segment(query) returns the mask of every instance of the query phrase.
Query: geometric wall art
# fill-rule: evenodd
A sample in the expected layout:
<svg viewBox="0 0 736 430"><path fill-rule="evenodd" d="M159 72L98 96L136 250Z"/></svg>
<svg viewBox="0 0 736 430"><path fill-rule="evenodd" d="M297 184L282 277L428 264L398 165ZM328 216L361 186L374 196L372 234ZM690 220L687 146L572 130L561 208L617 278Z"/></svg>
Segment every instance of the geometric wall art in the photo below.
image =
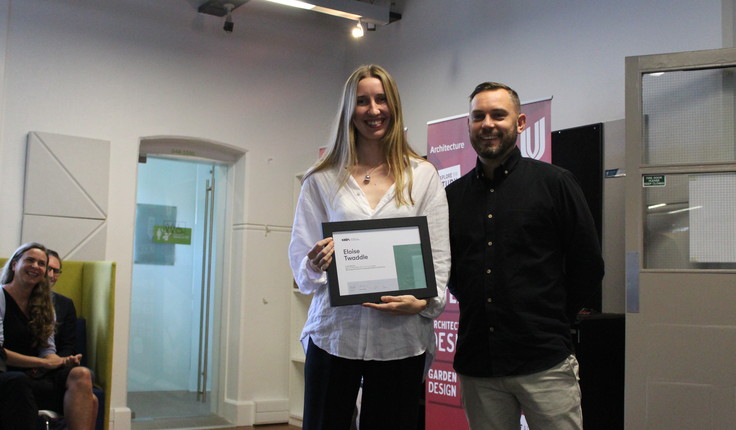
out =
<svg viewBox="0 0 736 430"><path fill-rule="evenodd" d="M29 132L27 142L26 170L21 238L23 243L33 241L42 243L58 252L63 259L82 261L93 260L105 260L108 208L110 152L110 141L39 132Z"/></svg>

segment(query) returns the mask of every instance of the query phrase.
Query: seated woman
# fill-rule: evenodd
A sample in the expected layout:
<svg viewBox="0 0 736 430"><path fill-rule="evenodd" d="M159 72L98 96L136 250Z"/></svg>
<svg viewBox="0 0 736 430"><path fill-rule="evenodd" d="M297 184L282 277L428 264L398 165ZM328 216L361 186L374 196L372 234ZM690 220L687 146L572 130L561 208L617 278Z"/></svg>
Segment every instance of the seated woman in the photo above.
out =
<svg viewBox="0 0 736 430"><path fill-rule="evenodd" d="M92 390L91 370L80 366L81 354L62 358L57 355L53 339L55 320L46 267L48 259L46 248L38 243L27 243L18 248L5 265L0 276L1 289L0 298L0 342L7 356L8 371L23 371L30 380L33 396L38 409L49 409L63 413L69 430L94 430L98 404Z"/></svg>

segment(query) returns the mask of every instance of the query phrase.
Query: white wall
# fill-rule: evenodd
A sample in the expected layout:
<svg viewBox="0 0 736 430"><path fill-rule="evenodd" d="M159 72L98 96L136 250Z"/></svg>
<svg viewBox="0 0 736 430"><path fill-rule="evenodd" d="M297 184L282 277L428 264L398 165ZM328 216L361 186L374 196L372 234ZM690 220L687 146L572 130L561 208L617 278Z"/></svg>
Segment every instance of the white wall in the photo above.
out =
<svg viewBox="0 0 736 430"><path fill-rule="evenodd" d="M265 325L288 319L288 294L288 267L284 250L291 222L293 176L310 165L317 148L326 143L342 83L354 65L371 62L385 65L398 81L413 146L426 153L426 121L465 112L469 90L483 80L499 80L516 88L524 101L553 96L553 130L624 118L624 56L721 47L721 0L657 0L647 1L562 0L501 2L486 0L407 0L401 19L356 42L346 37L348 25L338 19L304 11L289 11L254 0L235 10L235 33L224 34L221 19L195 13L199 0L0 0L0 104L0 195L4 196L0 219L0 252L7 256L19 244L25 137L32 130L104 139L111 142L109 241L106 258L118 262L112 407L124 406L136 172L139 139L144 136L171 135L202 137L247 149L245 211L242 237L233 240L242 251L242 293L236 297L243 304L242 315L231 316L227 324L244 328L238 347L244 362L230 361L228 371L245 382L227 390L233 403L286 396L287 351L288 323ZM267 224L284 227L266 235L249 227Z"/></svg>
<svg viewBox="0 0 736 430"><path fill-rule="evenodd" d="M490 80L506 83L518 91L523 102L553 96L552 129L557 130L593 123L622 119L624 115L624 60L626 56L716 48L721 48L721 0L652 0L644 2L636 0L518 0L505 2L484 0L407 0L402 19L365 36L359 48L350 49L350 65L371 61L384 65L398 82L412 143L422 153L426 153L426 121L467 112L468 96L477 83Z"/></svg>

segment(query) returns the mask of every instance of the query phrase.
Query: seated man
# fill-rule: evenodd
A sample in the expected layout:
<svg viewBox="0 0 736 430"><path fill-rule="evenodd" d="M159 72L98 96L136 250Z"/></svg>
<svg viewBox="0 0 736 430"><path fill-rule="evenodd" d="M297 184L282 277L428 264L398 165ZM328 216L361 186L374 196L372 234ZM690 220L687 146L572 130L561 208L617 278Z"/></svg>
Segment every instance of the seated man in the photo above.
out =
<svg viewBox="0 0 736 430"><path fill-rule="evenodd" d="M75 305L71 299L56 292L52 292L52 300L55 312L56 322L56 331L54 337L57 353L61 357L73 356L77 354L76 347L76 327L77 317ZM62 263L58 253L54 250L48 249L48 258L47 271L49 283L52 290L62 272Z"/></svg>
<svg viewBox="0 0 736 430"><path fill-rule="evenodd" d="M80 344L77 343L77 326L78 322L76 309L73 300L59 293L52 291L52 301L54 309L56 321L56 328L54 336L54 342L57 350L57 354L61 357L70 357L85 352L78 350ZM58 253L52 249L47 249L48 256L47 271L47 276L52 290L62 273L62 269L63 263ZM98 409L98 425L102 419L103 411ZM105 395L101 391L94 389L99 402L99 397ZM85 359L83 356L79 363L85 366ZM94 374L92 371L92 378L94 381Z"/></svg>

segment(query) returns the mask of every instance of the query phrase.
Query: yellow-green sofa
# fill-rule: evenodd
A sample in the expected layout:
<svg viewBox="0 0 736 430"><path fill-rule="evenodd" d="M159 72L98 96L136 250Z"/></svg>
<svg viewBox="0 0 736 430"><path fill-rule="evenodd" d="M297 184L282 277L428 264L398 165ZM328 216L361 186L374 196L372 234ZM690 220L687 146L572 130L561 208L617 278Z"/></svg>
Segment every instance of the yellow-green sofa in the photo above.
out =
<svg viewBox="0 0 736 430"><path fill-rule="evenodd" d="M116 267L115 262L105 261L63 261L62 274L53 290L72 299L75 305L78 317L86 320L87 363L95 375L95 384L105 392L105 397L109 400L112 373L115 271ZM109 407L105 412L105 429L109 420ZM0 266L4 266L8 258L0 258Z"/></svg>

